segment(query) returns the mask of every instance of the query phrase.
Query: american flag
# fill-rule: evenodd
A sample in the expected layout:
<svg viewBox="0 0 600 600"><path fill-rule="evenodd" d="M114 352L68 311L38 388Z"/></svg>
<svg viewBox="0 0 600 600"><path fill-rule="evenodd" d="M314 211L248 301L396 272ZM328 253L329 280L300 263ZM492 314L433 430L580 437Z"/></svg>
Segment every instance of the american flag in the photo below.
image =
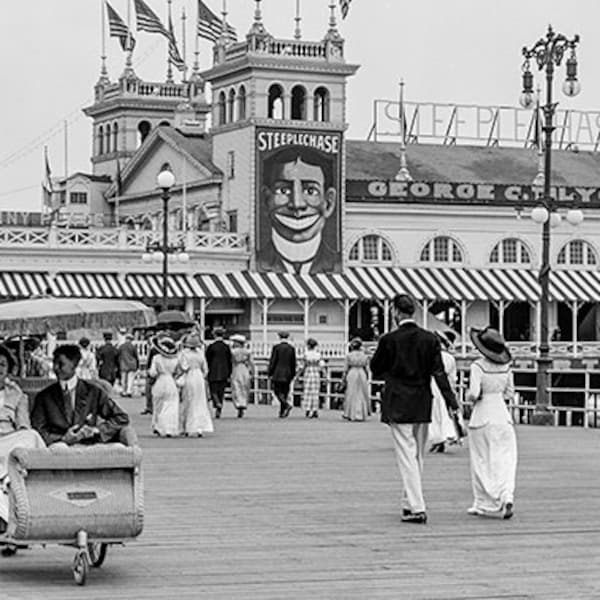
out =
<svg viewBox="0 0 600 600"><path fill-rule="evenodd" d="M142 30L153 33L159 33L163 35L169 40L169 35L167 31L156 14L153 11L143 0L135 0L135 7L137 22L137 30Z"/></svg>
<svg viewBox="0 0 600 600"><path fill-rule="evenodd" d="M206 6L202 0L198 0L198 35L208 40L215 42L220 38L223 26L223 21L219 18ZM237 34L235 28L228 24L226 24L226 37L231 41L237 41Z"/></svg>
<svg viewBox="0 0 600 600"><path fill-rule="evenodd" d="M340 7L342 16L342 18L346 18L347 15L349 11L351 0L339 0Z"/></svg>
<svg viewBox="0 0 600 600"><path fill-rule="evenodd" d="M133 50L135 46L135 40L126 24L111 5L106 1L107 14L109 27L109 35L112 37L116 37L119 39L121 46L124 51Z"/></svg>
<svg viewBox="0 0 600 600"><path fill-rule="evenodd" d="M184 60L182 58L178 49L176 40L172 21L169 15L169 46L168 50L169 54L169 59L172 65L176 67L180 71L185 71L186 67Z"/></svg>

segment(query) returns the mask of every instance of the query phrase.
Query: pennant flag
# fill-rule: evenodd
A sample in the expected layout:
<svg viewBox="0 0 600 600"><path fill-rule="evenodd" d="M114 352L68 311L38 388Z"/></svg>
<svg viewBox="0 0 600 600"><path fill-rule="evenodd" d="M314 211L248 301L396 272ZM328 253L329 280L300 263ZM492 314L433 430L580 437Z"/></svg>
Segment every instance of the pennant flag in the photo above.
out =
<svg viewBox="0 0 600 600"><path fill-rule="evenodd" d="M177 46L173 25L170 15L169 18L169 46L168 50L169 54L169 59L172 65L176 67L180 71L185 71L186 67L185 63L181 56Z"/></svg>
<svg viewBox="0 0 600 600"><path fill-rule="evenodd" d="M121 46L124 51L132 51L135 46L135 40L128 27L112 6L107 1L106 4L110 37L116 37L119 39Z"/></svg>
<svg viewBox="0 0 600 600"><path fill-rule="evenodd" d="M218 17L206 6L202 0L198 0L198 15L197 32L199 36L210 41L215 42L220 38L223 27L223 21ZM237 34L235 28L226 23L226 36L228 40L233 42L237 41Z"/></svg>
<svg viewBox="0 0 600 600"><path fill-rule="evenodd" d="M349 11L351 0L339 0L340 7L342 16L342 18L346 18L347 15Z"/></svg>
<svg viewBox="0 0 600 600"><path fill-rule="evenodd" d="M137 31L141 30L153 33L158 33L163 35L169 40L169 35L167 31L156 14L153 11L143 0L135 0L135 7L137 22Z"/></svg>
<svg viewBox="0 0 600 600"><path fill-rule="evenodd" d="M43 202L44 207L51 209L53 208L52 202L53 184L52 186L51 172L48 155L47 147L45 145L44 150L44 155L45 169L44 178L42 182Z"/></svg>

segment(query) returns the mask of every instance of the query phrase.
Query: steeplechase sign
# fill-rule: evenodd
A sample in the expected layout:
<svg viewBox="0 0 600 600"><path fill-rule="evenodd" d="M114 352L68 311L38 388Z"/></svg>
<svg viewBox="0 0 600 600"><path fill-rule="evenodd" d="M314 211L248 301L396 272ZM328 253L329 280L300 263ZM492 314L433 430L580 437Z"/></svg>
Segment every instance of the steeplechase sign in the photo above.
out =
<svg viewBox="0 0 600 600"><path fill-rule="evenodd" d="M346 198L348 202L389 202L412 203L513 205L529 205L537 203L536 193L531 185L439 182L414 181L410 182L390 181L360 181L346 180ZM551 193L553 198L567 207L574 205L583 207L600 206L600 188L591 187L552 186Z"/></svg>

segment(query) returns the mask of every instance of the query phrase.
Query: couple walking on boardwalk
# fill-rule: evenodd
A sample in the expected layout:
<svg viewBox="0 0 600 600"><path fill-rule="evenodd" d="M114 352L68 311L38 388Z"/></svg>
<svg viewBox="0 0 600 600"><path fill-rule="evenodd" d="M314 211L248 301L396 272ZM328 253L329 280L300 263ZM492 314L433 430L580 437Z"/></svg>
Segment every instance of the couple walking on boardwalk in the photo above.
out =
<svg viewBox="0 0 600 600"><path fill-rule="evenodd" d="M428 520L422 489L423 462L432 410L432 377L451 412L458 412L459 404L444 369L439 338L418 326L413 318L415 303L409 295L402 294L394 297L393 306L397 329L381 337L370 365L373 378L385 380L381 405L381 420L390 426L397 463L401 476L404 490L402 498L402 521L425 524ZM516 439L511 417L504 400L511 399L514 392L512 372L509 365L511 359L501 334L490 328L472 331L472 341L483 357L471 365L468 398L475 403L469 425L469 445L471 464L471 478L474 502L467 512L473 515L499 514L505 518L512 517L517 457Z"/></svg>

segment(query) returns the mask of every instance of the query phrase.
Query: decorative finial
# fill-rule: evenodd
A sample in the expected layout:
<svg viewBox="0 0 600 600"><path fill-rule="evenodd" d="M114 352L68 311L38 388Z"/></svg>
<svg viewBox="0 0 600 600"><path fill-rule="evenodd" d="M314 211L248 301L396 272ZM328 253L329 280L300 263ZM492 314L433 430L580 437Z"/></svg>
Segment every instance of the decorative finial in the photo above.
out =
<svg viewBox="0 0 600 600"><path fill-rule="evenodd" d="M262 21L261 6L260 7L261 0L254 0L256 1L256 5L254 15L254 20L255 24L259 24L260 25Z"/></svg>
<svg viewBox="0 0 600 600"><path fill-rule="evenodd" d="M295 30L294 37L296 40L300 40L302 36L301 35L301 17L300 4L300 0L296 0L296 12L295 21L296 25Z"/></svg>
<svg viewBox="0 0 600 600"><path fill-rule="evenodd" d="M396 180L405 182L412 181L412 177L408 169L406 157L405 128L404 96L404 82L401 78L400 85L399 110L400 130L400 168L394 179Z"/></svg>
<svg viewBox="0 0 600 600"><path fill-rule="evenodd" d="M334 1L332 0L329 5L330 12L329 27L330 31L335 30L337 30L337 24L336 20L335 11L336 5Z"/></svg>
<svg viewBox="0 0 600 600"><path fill-rule="evenodd" d="M228 13L227 9L226 0L223 0L222 7L222 19L220 41L223 45L227 45L227 17Z"/></svg>

